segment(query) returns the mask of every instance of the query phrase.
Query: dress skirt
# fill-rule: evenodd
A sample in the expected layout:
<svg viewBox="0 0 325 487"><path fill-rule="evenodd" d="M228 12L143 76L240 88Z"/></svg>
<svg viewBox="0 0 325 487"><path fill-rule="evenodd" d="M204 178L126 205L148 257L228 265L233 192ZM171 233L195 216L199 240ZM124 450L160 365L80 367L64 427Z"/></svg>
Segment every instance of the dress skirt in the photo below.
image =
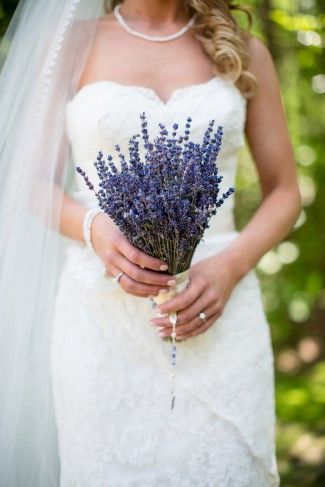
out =
<svg viewBox="0 0 325 487"><path fill-rule="evenodd" d="M221 317L204 333L177 344L176 399L174 411L170 410L170 343L160 338L149 321L155 314L149 299L130 295L111 279L103 276L103 266L98 256L83 245L73 243L67 247L65 261L58 288L51 338L51 367L61 471L59 487L271 487L280 485L275 454L274 366L270 334L262 303L259 282L253 269L236 284ZM229 232L199 244L193 258L194 263L221 250L236 237L237 232Z"/></svg>

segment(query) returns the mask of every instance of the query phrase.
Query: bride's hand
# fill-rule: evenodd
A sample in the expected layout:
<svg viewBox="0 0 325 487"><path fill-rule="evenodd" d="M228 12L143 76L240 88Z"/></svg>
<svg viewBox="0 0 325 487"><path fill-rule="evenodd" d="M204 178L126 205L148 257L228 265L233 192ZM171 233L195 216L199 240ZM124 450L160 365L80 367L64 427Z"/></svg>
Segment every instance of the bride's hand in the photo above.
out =
<svg viewBox="0 0 325 487"><path fill-rule="evenodd" d="M160 290L164 290L168 291L168 285L172 285L176 283L170 274L159 272L167 270L167 264L159 259L150 256L133 246L120 231L113 221L106 214L100 213L93 219L91 230L91 237L93 246L95 251L101 259L107 272L113 277L123 270L124 273L119 280L119 284L127 293L143 297L153 296L158 294Z"/></svg>
<svg viewBox="0 0 325 487"><path fill-rule="evenodd" d="M200 334L206 331L221 315L225 305L238 279L235 267L225 249L219 253L211 257L201 260L190 267L190 282L186 289L167 302L156 307L163 314L177 311L176 339L186 339ZM159 335L163 337L171 335L172 329L168 317L153 318L149 321L160 328ZM206 321L204 321L198 316L200 312L204 312L206 316Z"/></svg>

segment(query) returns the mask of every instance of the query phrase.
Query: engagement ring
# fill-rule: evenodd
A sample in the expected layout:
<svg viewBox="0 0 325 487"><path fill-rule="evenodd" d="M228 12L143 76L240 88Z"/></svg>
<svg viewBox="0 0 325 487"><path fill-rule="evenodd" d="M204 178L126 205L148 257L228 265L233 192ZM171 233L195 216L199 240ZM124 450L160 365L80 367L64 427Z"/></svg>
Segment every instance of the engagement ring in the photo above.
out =
<svg viewBox="0 0 325 487"><path fill-rule="evenodd" d="M125 272L119 272L113 279L113 281L118 283L124 273Z"/></svg>
<svg viewBox="0 0 325 487"><path fill-rule="evenodd" d="M200 312L198 316L200 316L198 317L204 321L206 321L206 314L204 312Z"/></svg>

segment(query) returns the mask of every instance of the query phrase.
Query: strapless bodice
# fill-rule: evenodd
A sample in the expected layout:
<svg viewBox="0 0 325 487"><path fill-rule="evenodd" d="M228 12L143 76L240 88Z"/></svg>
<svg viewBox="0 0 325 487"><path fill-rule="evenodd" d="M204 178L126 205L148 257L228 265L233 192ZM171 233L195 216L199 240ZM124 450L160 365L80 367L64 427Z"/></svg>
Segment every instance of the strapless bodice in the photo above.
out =
<svg viewBox="0 0 325 487"><path fill-rule="evenodd" d="M146 112L149 136L154 137L159 133L159 122L164 123L167 129L177 122L181 134L188 116L192 117L191 140L200 143L209 120L215 119L215 126L222 125L224 130L224 136L218 159L218 163L223 179L221 189L223 190L234 185L236 171L238 150L243 144L243 137L246 114L246 100L232 81L217 76L206 82L187 86L174 90L169 99L165 103L152 89L143 86L127 85L107 80L93 82L82 87L66 105L66 124L67 134L71 144L73 163L83 168L96 188L98 183L96 171L93 164L99 151L116 156L115 144L119 144L123 153L128 155L128 142L131 136L140 132L140 113ZM233 211L234 196L231 196L213 217L205 234L205 240L218 234L234 231ZM72 195L87 207L97 206L96 196L85 185L79 174L75 173L77 191Z"/></svg>

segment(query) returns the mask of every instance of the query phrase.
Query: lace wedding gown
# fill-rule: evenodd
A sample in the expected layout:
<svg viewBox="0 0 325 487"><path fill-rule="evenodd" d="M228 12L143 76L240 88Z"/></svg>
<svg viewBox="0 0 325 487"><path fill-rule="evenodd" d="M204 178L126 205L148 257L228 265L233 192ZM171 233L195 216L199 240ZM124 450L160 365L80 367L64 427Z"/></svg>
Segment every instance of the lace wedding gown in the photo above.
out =
<svg viewBox="0 0 325 487"><path fill-rule="evenodd" d="M102 273L103 267L99 257L82 244L71 241L68 247L57 296L51 346L51 362L61 467L61 487L163 487L259 487L279 485L274 443L274 392L273 359L269 329L262 305L259 283L253 269L236 286L220 318L203 334L178 343L175 410L170 411L170 344L161 339L149 320L155 313L148 298L133 297ZM129 137L140 130L139 114L143 111L147 113L149 135L159 134L158 122L166 122L167 128L177 121L182 126L187 116L192 116L192 138L199 143L209 119L213 118L224 127L224 139L218 161L225 188L234 184L238 149L243 143L246 102L233 82L215 76L210 81L176 89L166 103L150 88L126 85L110 81L97 81L83 87L68 103L66 114L67 129L74 161L87 172L93 182L97 181L93 163L99 151L114 154L114 145L118 142L126 155ZM230 197L211 221L210 227L195 252L193 263L219 252L237 236L233 219L234 197ZM78 189L73 196L88 207L97 206L97 201L80 176L76 174Z"/></svg>

